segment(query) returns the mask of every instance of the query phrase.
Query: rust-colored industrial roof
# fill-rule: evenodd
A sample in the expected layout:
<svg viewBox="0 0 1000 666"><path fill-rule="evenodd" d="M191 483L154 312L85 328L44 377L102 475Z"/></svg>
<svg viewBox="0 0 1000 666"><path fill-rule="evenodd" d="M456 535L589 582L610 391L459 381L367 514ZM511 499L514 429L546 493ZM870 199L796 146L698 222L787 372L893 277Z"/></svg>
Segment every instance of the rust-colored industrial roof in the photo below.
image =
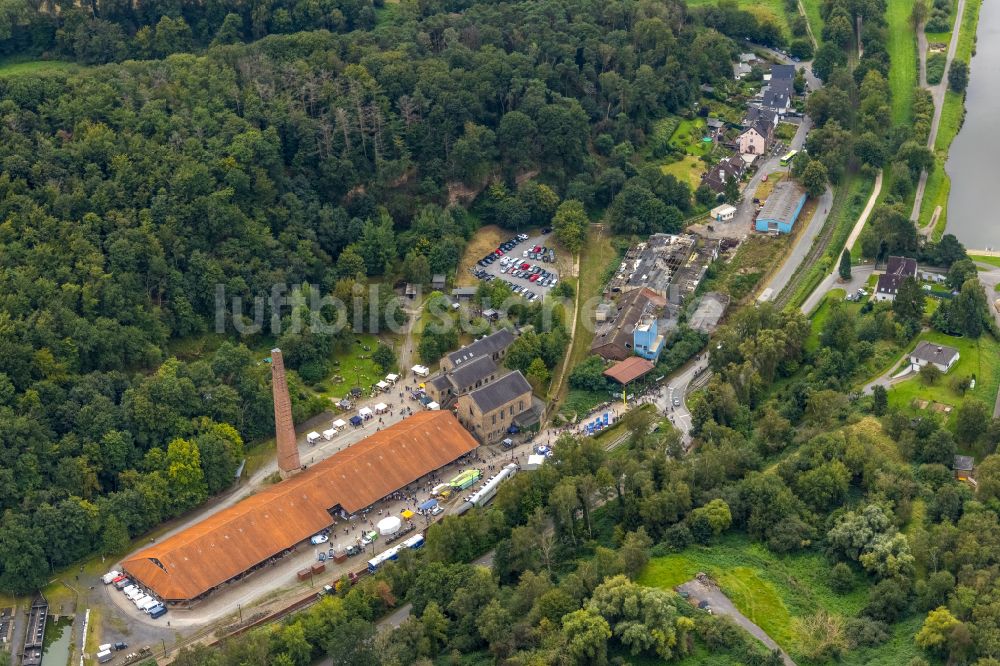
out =
<svg viewBox="0 0 1000 666"><path fill-rule="evenodd" d="M650 372L655 366L651 361L637 356L632 356L616 364L603 372L604 375L624 385Z"/></svg>
<svg viewBox="0 0 1000 666"><path fill-rule="evenodd" d="M303 541L332 523L329 509L339 506L349 513L357 511L475 449L479 445L450 412L444 411L420 412L353 445L291 478L274 485L123 561L125 571L166 600L191 600L275 555Z"/></svg>

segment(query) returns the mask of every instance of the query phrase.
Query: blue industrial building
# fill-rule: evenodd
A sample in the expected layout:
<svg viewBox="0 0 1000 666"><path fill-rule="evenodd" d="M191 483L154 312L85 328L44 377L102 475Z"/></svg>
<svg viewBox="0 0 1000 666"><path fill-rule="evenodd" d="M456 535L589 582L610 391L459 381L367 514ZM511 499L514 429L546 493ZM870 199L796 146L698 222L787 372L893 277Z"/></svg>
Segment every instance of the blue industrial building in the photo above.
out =
<svg viewBox="0 0 1000 666"><path fill-rule="evenodd" d="M805 190L797 183L788 179L778 183L758 214L755 227L757 231L764 232L790 233L804 205L806 198Z"/></svg>
<svg viewBox="0 0 1000 666"><path fill-rule="evenodd" d="M645 314L636 325L633 334L633 349L637 355L656 363L663 348L664 336L658 334L658 323L656 317L651 314Z"/></svg>

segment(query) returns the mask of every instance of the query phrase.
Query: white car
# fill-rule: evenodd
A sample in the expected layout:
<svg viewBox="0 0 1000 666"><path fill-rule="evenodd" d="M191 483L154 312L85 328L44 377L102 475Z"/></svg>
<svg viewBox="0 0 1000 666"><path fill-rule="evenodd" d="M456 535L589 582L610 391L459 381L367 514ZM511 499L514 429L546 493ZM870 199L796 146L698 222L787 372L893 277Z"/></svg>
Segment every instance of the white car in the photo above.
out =
<svg viewBox="0 0 1000 666"><path fill-rule="evenodd" d="M313 545L317 545L325 543L329 540L327 535L319 534L311 537L311 542Z"/></svg>
<svg viewBox="0 0 1000 666"><path fill-rule="evenodd" d="M431 510L431 515L437 516L438 515L442 513L443 513L444 509L439 505L435 505Z"/></svg>

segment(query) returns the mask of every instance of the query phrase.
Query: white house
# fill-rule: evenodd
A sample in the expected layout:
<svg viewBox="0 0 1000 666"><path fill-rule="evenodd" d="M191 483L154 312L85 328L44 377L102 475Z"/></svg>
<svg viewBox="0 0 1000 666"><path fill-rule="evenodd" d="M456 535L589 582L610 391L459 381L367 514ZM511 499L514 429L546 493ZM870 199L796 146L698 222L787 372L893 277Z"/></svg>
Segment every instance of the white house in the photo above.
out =
<svg viewBox="0 0 1000 666"><path fill-rule="evenodd" d="M927 341L921 341L909 356L910 362L914 372L931 363L942 372L947 373L960 357L960 353L956 348L935 344Z"/></svg>
<svg viewBox="0 0 1000 666"><path fill-rule="evenodd" d="M769 141L769 133L763 125L756 123L740 135L738 140L739 144L739 150L741 154L748 154L761 155L766 153Z"/></svg>
<svg viewBox="0 0 1000 666"><path fill-rule="evenodd" d="M917 277L917 262L914 258L895 256L889 256L886 272L878 278L874 297L876 301L893 301L903 281L908 277Z"/></svg>

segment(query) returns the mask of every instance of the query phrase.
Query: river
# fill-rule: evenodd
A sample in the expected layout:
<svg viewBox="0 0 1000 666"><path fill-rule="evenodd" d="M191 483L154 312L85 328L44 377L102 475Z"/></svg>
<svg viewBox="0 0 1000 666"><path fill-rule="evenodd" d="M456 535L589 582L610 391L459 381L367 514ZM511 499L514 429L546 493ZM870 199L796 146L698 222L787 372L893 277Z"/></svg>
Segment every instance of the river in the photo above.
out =
<svg viewBox="0 0 1000 666"><path fill-rule="evenodd" d="M1000 249L1000 219L995 212L1000 186L1000 132L998 126L1000 103L1000 2L988 0L981 5L976 53L972 60L966 101L967 113L963 127L952 144L945 168L952 181L948 205L948 221L946 231L953 234L970 249Z"/></svg>

